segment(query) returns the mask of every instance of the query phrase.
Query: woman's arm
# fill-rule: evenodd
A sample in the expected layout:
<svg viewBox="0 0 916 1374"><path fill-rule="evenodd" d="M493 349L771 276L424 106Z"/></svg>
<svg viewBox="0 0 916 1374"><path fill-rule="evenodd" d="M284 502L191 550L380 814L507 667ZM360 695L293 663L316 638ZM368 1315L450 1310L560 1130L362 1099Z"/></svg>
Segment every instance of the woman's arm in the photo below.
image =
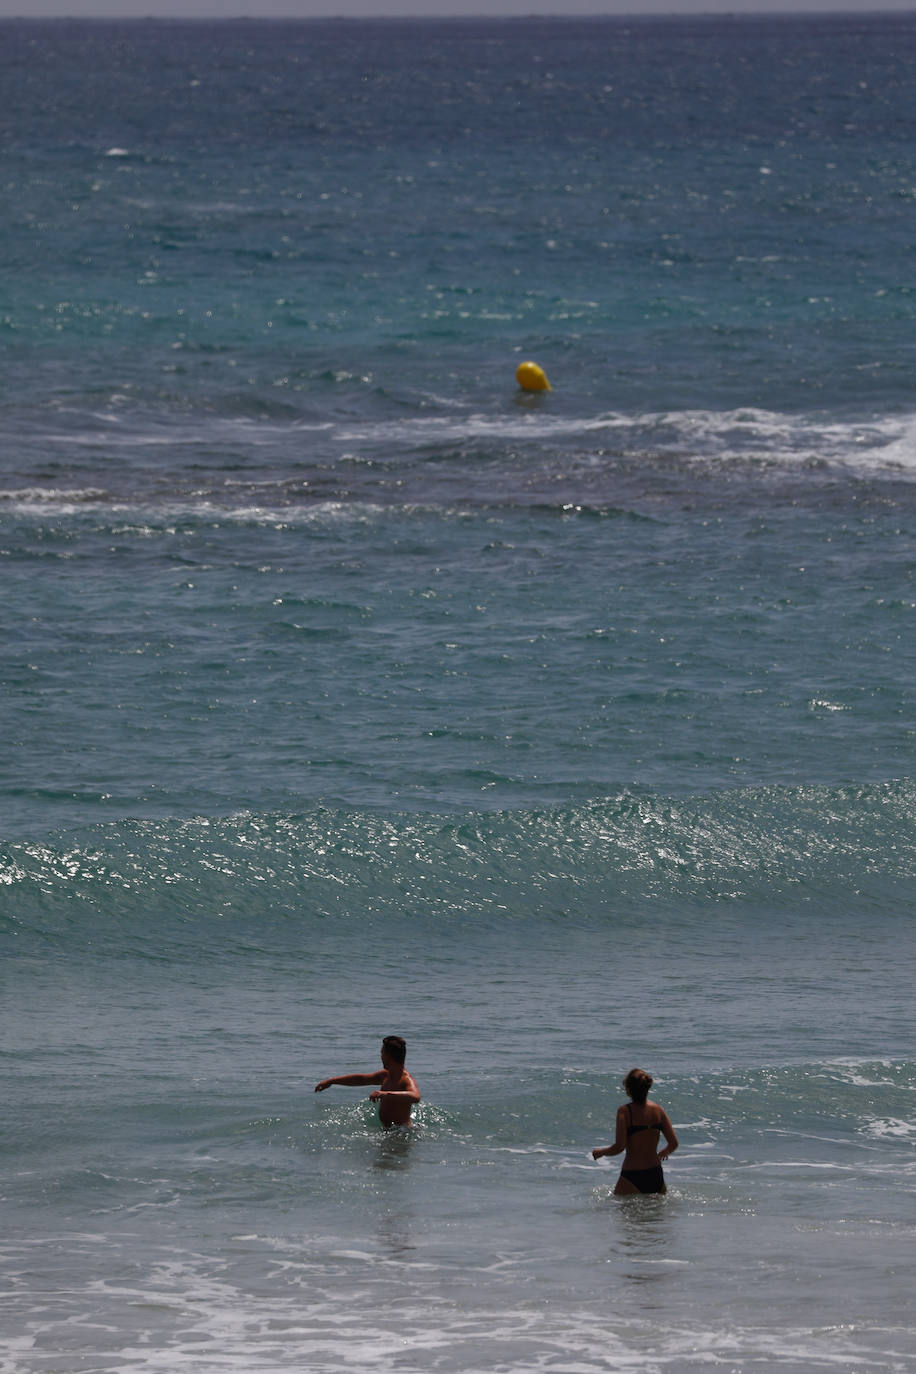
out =
<svg viewBox="0 0 916 1374"><path fill-rule="evenodd" d="M592 1157L596 1160L602 1157L618 1155L625 1152L627 1140L626 1129L626 1107L622 1105L618 1110L616 1121L616 1136L614 1145L605 1147L597 1147L592 1150Z"/></svg>
<svg viewBox="0 0 916 1374"><path fill-rule="evenodd" d="M679 1141L671 1123L666 1113L662 1109L661 1118L660 1129L666 1140L666 1147L658 1153L658 1160L662 1161L668 1158L678 1147Z"/></svg>

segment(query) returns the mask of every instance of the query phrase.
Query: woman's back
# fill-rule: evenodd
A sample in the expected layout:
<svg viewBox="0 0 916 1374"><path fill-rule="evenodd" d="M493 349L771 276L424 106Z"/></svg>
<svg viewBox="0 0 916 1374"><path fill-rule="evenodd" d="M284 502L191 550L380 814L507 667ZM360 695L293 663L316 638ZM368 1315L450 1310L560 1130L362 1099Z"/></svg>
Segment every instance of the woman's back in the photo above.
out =
<svg viewBox="0 0 916 1374"><path fill-rule="evenodd" d="M626 1115L626 1153L624 1163L626 1167L641 1168L654 1166L657 1160L658 1142L665 1114L657 1103L647 1101L641 1104L629 1103L618 1110Z"/></svg>

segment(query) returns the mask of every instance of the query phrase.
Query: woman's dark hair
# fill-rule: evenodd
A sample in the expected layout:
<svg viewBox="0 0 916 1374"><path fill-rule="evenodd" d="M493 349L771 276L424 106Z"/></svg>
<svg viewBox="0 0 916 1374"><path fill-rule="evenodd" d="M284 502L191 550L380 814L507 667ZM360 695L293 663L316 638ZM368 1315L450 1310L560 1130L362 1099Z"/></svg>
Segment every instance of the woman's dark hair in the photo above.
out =
<svg viewBox="0 0 916 1374"><path fill-rule="evenodd" d="M623 1086L630 1097L637 1104L644 1104L654 1080L649 1074L638 1068L632 1068L624 1080Z"/></svg>

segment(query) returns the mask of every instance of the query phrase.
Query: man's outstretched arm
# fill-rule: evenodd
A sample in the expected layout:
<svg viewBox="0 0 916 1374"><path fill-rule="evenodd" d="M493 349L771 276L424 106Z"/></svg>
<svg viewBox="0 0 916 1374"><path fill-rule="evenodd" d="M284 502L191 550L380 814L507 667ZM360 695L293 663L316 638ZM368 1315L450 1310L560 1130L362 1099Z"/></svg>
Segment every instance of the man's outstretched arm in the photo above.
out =
<svg viewBox="0 0 916 1374"><path fill-rule="evenodd" d="M363 1074L351 1074L338 1076L325 1079L316 1084L314 1091L321 1092L334 1085L359 1087L382 1083L386 1076L384 1070L373 1073Z"/></svg>

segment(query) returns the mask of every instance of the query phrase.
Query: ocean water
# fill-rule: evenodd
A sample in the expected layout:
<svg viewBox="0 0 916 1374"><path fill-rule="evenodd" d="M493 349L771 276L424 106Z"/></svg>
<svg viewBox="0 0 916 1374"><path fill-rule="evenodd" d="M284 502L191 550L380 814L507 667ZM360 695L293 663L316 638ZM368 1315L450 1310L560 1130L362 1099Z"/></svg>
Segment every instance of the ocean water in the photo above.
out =
<svg viewBox="0 0 916 1374"><path fill-rule="evenodd" d="M2 24L0 516L3 635L0 778L0 1200L0 1374L345 1374L596 1374L600 1371L914 1370L914 1015L916 737L916 16L773 19ZM611 1136L623 1073L646 1066L681 1138L663 1198L614 1199L614 1163L589 1158ZM320 1077L373 1068L385 1033L402 1033L424 1097L411 1132L384 1132L361 1090L311 1091ZM526 357L545 368L553 390L523 394L513 376Z"/></svg>

